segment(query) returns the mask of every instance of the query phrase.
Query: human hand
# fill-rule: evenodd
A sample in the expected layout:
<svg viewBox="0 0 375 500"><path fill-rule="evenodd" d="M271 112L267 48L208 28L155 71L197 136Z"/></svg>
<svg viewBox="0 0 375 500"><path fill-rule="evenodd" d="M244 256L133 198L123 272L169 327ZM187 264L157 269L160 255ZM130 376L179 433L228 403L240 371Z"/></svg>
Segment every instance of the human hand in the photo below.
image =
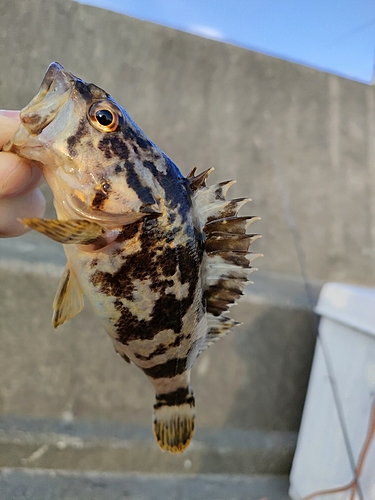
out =
<svg viewBox="0 0 375 500"><path fill-rule="evenodd" d="M12 111L0 110L0 237L8 237L19 236L30 230L25 227L16 219L24 217L30 218L43 216L45 208L45 199L41 191L37 186L42 182L42 174L40 169L36 165L29 161L20 157L13 153L1 151L4 144L10 140L16 131L19 125L19 111Z"/></svg>

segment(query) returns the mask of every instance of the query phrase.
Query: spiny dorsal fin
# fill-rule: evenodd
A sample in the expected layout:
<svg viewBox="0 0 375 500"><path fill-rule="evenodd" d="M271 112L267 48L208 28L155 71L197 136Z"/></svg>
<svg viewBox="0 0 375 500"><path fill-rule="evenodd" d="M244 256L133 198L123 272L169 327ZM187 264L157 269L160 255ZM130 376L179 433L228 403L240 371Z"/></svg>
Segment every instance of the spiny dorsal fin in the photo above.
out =
<svg viewBox="0 0 375 500"><path fill-rule="evenodd" d="M235 181L227 181L207 187L206 182L209 171L206 171L199 175L195 175L196 168L188 175L194 193L193 200L200 218L201 227L205 235L205 249L204 268L208 331L205 344L203 349L225 334L239 323L224 315L231 305L235 304L237 300L243 293L244 288L249 284L249 276L255 269L251 267L251 256L248 247L261 236L257 234L247 234L246 228L260 217L248 216L237 216L238 212L242 206L251 200L247 198L226 199L227 191Z"/></svg>
<svg viewBox="0 0 375 500"><path fill-rule="evenodd" d="M195 176L195 174L197 167L194 167L187 177L188 181L189 179L189 184L192 191L196 191L205 187L206 187L206 181L209 175L214 169L215 168L210 168L206 170L197 176Z"/></svg>
<svg viewBox="0 0 375 500"><path fill-rule="evenodd" d="M193 167L193 168L189 173L187 176L187 179L189 179L195 176L195 172L197 171L197 167Z"/></svg>
<svg viewBox="0 0 375 500"><path fill-rule="evenodd" d="M208 235L206 242L206 250L209 254L211 251L222 252L241 252L246 255L252 242L261 237L261 235L257 234L237 234L220 232L216 232Z"/></svg>
<svg viewBox="0 0 375 500"><path fill-rule="evenodd" d="M217 232L221 232L239 234L244 234L246 231L249 225L258 220L260 220L260 217L252 216L235 216L221 219L217 219L207 223L204 228L205 235L210 234Z"/></svg>
<svg viewBox="0 0 375 500"><path fill-rule="evenodd" d="M242 206L251 201L249 198L239 198L228 201L226 199L226 192L230 186L234 184L234 181L228 181L228 182L199 189L194 194L193 200L194 199L203 227L207 223L221 219L225 219L235 217Z"/></svg>

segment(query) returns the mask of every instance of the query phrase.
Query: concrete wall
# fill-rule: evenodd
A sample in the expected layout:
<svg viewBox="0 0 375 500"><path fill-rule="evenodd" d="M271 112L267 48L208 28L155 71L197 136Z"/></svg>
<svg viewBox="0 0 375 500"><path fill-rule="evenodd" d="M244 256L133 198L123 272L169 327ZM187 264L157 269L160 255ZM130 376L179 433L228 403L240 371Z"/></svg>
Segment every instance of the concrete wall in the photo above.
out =
<svg viewBox="0 0 375 500"><path fill-rule="evenodd" d="M263 217L256 230L265 236L256 247L266 255L260 265L262 270L295 275L300 274L295 247L286 218L285 199L294 215L300 243L305 255L308 277L322 281L339 280L373 285L375 280L375 88L230 45L208 40L171 29L69 1L41 0L2 0L0 8L0 62L0 107L16 108L24 106L35 93L47 66L53 60L57 60L76 74L103 87L122 104L145 131L186 173L196 164L202 169L215 166L214 179L236 178L239 182L232 193L253 197L252 212Z"/></svg>
<svg viewBox="0 0 375 500"><path fill-rule="evenodd" d="M373 195L375 175L375 88L229 45L213 41L69 1L43 0L3 0L0 5L0 107L21 108L32 98L50 61L57 60L76 74L103 87L122 103L145 132L187 173L196 164L202 169L215 166L213 181L234 178L238 180L232 195L253 197L252 212L263 217L254 229L265 237L253 246L266 257L257 263L260 269L235 315L244 325L204 354L194 369L194 381L198 407L197 428L220 429L290 433L298 430L314 346L315 325L304 296L304 288L295 278L301 275L290 226L295 224L297 238L305 256L308 276L315 281L338 280L374 284L375 249L375 199ZM31 233L22 238L0 242L0 414L58 418L98 419L143 425L151 436L150 417L154 394L141 373L118 358L88 308L55 334L50 324L51 306L63 262L62 247ZM271 470L285 472L290 464L290 456L281 468Z"/></svg>

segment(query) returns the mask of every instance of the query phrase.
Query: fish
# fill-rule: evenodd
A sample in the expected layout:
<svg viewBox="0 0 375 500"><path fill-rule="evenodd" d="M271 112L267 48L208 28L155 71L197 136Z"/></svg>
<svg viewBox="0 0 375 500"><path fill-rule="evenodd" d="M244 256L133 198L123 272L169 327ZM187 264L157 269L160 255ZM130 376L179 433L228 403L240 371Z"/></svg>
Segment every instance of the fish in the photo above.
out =
<svg viewBox="0 0 375 500"><path fill-rule="evenodd" d="M247 227L260 217L237 215L250 198L227 199L227 192L234 180L208 186L206 181L213 168L197 173L196 167L185 177L171 159L146 136L125 110L104 90L75 76L56 61L48 67L37 94L21 112L19 129L3 149L33 161L40 167L53 195L57 219L22 218L24 225L62 244L67 262L53 304L53 324L55 329L82 311L85 296L113 343L116 352L126 361L141 369L155 389L153 429L156 440L162 450L177 453L184 451L192 440L195 427L195 399L190 380L192 366L202 352L239 323L226 314L242 294L255 268L250 263L260 254L251 254L249 247L260 235L247 233Z"/></svg>

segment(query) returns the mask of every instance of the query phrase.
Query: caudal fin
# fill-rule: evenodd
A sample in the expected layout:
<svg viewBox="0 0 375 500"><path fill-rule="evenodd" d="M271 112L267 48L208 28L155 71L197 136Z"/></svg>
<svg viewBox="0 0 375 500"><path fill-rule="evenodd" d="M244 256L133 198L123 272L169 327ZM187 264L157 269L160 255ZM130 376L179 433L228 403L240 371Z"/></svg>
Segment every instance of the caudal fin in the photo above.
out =
<svg viewBox="0 0 375 500"><path fill-rule="evenodd" d="M194 433L195 411L195 401L194 396L191 392L181 401L177 401L171 404L170 400L164 400L157 398L157 402L154 406L154 434L160 448L164 451L168 451L172 453L181 453L186 449L192 439Z"/></svg>

